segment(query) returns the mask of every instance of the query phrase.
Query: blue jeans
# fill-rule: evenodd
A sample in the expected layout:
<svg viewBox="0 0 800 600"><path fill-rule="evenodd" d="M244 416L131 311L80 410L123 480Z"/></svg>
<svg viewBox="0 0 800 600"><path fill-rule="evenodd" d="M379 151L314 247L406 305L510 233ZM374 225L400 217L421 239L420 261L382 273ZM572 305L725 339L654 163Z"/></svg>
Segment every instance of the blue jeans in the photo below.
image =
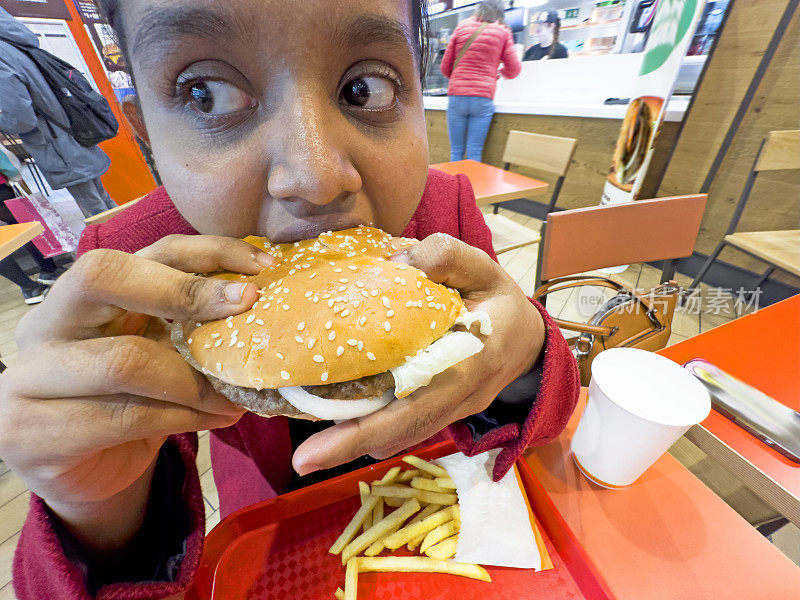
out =
<svg viewBox="0 0 800 600"><path fill-rule="evenodd" d="M451 153L450 161L463 160L466 147L466 158L481 162L483 147L494 112L494 100L485 97L469 96L448 96L447 122Z"/></svg>

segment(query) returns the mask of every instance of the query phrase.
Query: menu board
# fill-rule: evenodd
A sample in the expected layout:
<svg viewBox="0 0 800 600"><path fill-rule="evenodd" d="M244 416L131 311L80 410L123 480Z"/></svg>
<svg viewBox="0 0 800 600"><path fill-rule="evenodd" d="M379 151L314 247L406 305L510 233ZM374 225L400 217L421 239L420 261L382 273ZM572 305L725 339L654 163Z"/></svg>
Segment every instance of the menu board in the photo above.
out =
<svg viewBox="0 0 800 600"><path fill-rule="evenodd" d="M76 7L86 28L88 34L94 45L109 80L119 101L125 97L134 94L132 81L127 71L127 65L120 49L115 40L112 29L103 17L92 0L73 0Z"/></svg>

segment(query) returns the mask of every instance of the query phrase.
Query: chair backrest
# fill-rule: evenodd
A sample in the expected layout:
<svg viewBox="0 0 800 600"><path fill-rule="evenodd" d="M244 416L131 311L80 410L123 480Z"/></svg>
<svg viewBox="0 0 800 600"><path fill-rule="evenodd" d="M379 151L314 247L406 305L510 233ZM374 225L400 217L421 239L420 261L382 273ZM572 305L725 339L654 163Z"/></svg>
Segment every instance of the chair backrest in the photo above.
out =
<svg viewBox="0 0 800 600"><path fill-rule="evenodd" d="M572 138L558 137L513 130L509 133L503 156L503 162L523 166L556 174L560 176L565 175L575 150L577 140Z"/></svg>
<svg viewBox="0 0 800 600"><path fill-rule="evenodd" d="M619 265L684 257L692 254L707 200L707 194L692 195L634 201L626 203L575 209L550 213L547 217L540 249L537 286L542 282L558 277Z"/></svg>
<svg viewBox="0 0 800 600"><path fill-rule="evenodd" d="M782 131L771 131L766 138L753 171L784 170L800 169L800 130L784 130Z"/></svg>

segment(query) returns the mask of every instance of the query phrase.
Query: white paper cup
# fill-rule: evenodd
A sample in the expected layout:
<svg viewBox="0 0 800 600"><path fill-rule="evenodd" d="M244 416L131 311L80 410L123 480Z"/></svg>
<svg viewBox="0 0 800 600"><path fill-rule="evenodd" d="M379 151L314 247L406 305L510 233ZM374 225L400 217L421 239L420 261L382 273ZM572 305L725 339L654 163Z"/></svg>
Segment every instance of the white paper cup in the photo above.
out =
<svg viewBox="0 0 800 600"><path fill-rule="evenodd" d="M651 352L628 348L615 348L601 352L593 361L587 404L571 442L573 457L580 470L594 483L607 488L618 488L631 484L693 425L707 418L711 408L710 398L706 389L694 376L673 361Z"/></svg>

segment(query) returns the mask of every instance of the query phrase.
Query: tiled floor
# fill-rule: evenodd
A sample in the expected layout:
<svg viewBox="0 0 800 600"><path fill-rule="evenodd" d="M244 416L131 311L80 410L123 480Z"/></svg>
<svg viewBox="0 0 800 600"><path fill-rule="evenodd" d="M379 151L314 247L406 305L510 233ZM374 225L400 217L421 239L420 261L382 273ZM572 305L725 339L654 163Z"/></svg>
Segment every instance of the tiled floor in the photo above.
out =
<svg viewBox="0 0 800 600"><path fill-rule="evenodd" d="M11 561L21 527L26 515L29 493L19 477L0 462L0 600L15 600L11 584ZM668 343L673 344L731 320L736 315L730 298L721 297L722 303L714 299L714 290L704 286L706 297L701 315L695 310L677 310L673 320L673 333ZM30 308L24 304L17 288L0 277L0 356L5 364L13 364L18 353L13 334L17 322ZM501 255L500 263L519 284L527 295L532 295L538 247L534 245L518 249ZM206 506L208 530L219 521L219 502L211 471L208 431L200 434L200 448L197 462ZM648 265L636 264L612 278L631 287L647 290L659 283L659 271ZM586 319L574 289L548 298L548 309L551 314L565 318ZM796 562L800 565L800 530L790 525L775 534L773 541ZM506 211L500 212L525 225L538 230L541 222L526 216ZM679 448L672 451L683 461L689 462L690 458L681 455ZM678 282L683 285L689 284L688 278L678 275ZM700 462L704 459L693 455L692 461ZM725 312L718 311L722 304Z"/></svg>

